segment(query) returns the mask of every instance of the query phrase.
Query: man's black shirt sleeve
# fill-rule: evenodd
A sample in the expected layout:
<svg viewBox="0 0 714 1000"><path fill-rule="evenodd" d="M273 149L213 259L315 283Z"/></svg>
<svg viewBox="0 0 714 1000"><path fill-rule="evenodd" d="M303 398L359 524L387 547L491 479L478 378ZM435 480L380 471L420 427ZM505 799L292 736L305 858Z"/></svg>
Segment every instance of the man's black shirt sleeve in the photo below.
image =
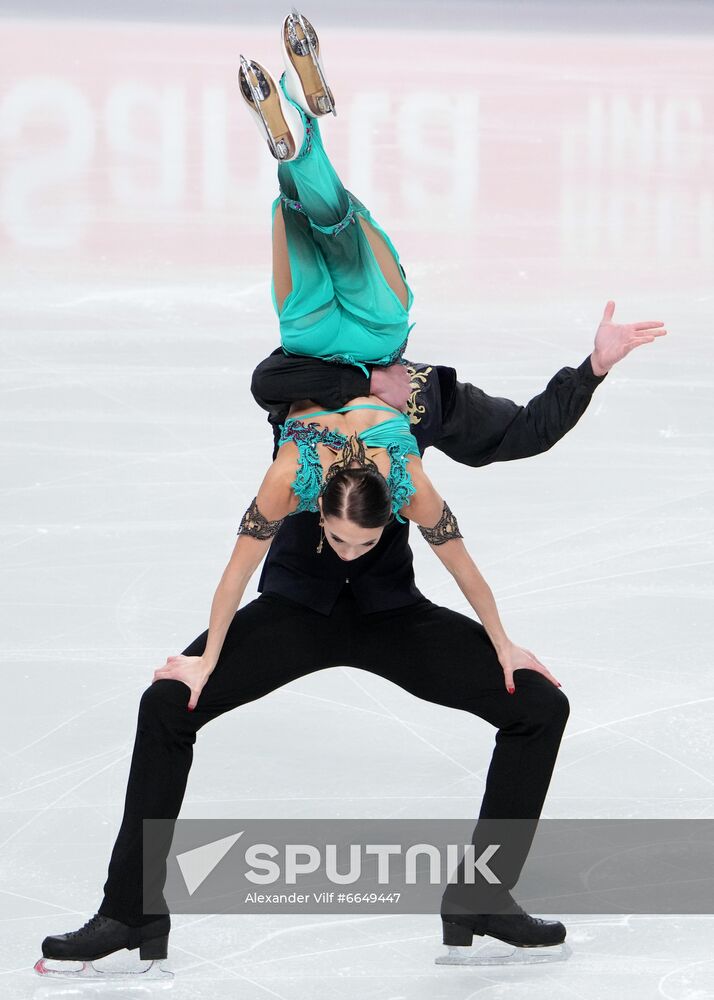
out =
<svg viewBox="0 0 714 1000"><path fill-rule="evenodd" d="M442 401L442 427L430 443L457 462L474 467L537 455L549 449L575 426L589 404L594 390L607 375L594 375L589 356L577 368L563 367L550 380L544 390L523 406L505 398L490 396L472 384L458 382L454 369L438 369Z"/></svg>

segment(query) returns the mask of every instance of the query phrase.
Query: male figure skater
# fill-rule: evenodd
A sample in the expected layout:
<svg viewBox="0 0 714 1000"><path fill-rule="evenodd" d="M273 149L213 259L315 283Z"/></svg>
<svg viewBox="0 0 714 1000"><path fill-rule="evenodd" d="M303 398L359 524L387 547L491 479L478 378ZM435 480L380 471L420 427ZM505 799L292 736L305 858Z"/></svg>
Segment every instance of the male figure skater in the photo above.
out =
<svg viewBox="0 0 714 1000"><path fill-rule="evenodd" d="M538 671L520 669L514 697L506 695L499 663L480 622L432 604L415 587L407 523L387 524L377 545L347 566L329 546L317 555L318 514L303 513L284 519L271 544L258 585L261 596L236 612L218 661L192 711L187 711L187 686L171 656L142 696L121 828L114 847L100 910L79 930L43 940L44 957L88 962L124 948L139 948L142 959L165 959L171 919L167 913L142 912L142 818L176 818L180 812L197 731L213 718L313 670L332 665L357 665L384 676L428 700L473 712L498 728L479 818L539 818L569 711L568 698ZM598 330L592 354L577 368L562 368L527 406L488 396L475 386L458 382L453 368L412 364L407 408L421 452L431 444L471 467L533 455L548 449L576 424L608 370L633 348L666 333L661 324L612 324L614 303L609 302ZM371 382L350 368L303 358L280 358L277 353L257 367L252 385L256 399L274 410L291 399L311 399L329 409L372 391L393 405L404 401L404 369L372 371ZM508 896L529 848L522 842L519 857L511 858L514 877L504 891L509 912L469 913L446 891L442 911L445 944L469 945L475 932L525 946L558 944L566 937L563 924L530 916ZM188 645L181 656L201 656L206 644L208 629ZM162 858L155 858L156 872L161 876Z"/></svg>

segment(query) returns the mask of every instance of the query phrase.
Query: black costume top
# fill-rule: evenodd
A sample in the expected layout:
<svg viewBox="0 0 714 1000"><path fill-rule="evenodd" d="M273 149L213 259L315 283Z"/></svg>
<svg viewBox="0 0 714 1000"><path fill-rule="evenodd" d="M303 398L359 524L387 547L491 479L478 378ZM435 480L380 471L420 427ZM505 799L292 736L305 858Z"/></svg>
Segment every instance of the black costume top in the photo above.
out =
<svg viewBox="0 0 714 1000"><path fill-rule="evenodd" d="M545 389L524 406L502 397L491 397L472 384L458 382L454 368L406 362L413 387L406 409L421 453L432 445L456 461L473 467L542 454L573 428L589 404L595 387L606 377L593 374L589 356L577 368L563 367L551 378ZM423 599L415 584L411 550L408 543L408 525L394 521L387 525L378 544L356 560L343 561L326 541L320 554L315 551L320 537L319 514L306 512L287 517L274 537L262 570L257 590L279 594L328 615L344 586L351 586L361 612L366 613L400 607ZM275 459L280 425L284 422L292 402L309 399L325 409L337 409L356 397L370 395L370 380L354 366L333 364L306 357L287 356L278 348L255 369L250 388L257 403L269 412L268 418L273 427Z"/></svg>

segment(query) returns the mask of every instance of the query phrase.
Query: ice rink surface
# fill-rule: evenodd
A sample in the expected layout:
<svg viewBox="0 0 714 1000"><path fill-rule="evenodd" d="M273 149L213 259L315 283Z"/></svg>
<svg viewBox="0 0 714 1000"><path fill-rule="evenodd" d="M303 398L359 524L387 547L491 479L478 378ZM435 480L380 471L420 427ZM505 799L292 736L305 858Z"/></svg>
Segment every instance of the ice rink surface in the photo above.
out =
<svg viewBox="0 0 714 1000"><path fill-rule="evenodd" d="M425 467L457 515L470 550L493 589L508 634L537 653L563 683L572 708L544 811L544 817L711 817L714 811L712 625L712 308L714 284L714 44L703 6L651 4L651 17L619 14L555 17L478 4L384 8L356 4L342 17L305 8L318 31L339 117L321 122L325 145L347 187L365 202L398 247L415 294L409 359L455 366L461 380L525 404L562 367L585 359L608 298L616 301L615 321L665 320L669 335L632 352L606 377L577 427L550 451L532 459L470 469L427 451ZM0 240L4 714L0 852L3 943L0 994L13 999L80 995L32 974L43 936L78 928L97 908L120 818L139 699L157 667L206 628L212 595L233 546L239 520L270 462L272 435L248 388L252 369L279 341L270 295L270 202L277 192L274 161L239 99L236 78L239 51L279 74L281 5L270 3L231 18L130 20L4 16L0 100ZM701 999L714 996L713 916L564 916L573 957L555 966L452 969L433 965L442 948L438 916L174 916L169 955L174 997L303 1000L544 997ZM214 721L199 734L182 817L477 816L495 731L480 719L414 699L394 685L352 667L314 674ZM473 614L456 584L416 532L412 532L418 585L431 600ZM702 15L683 23L675 8ZM137 995L118 985L109 996Z"/></svg>

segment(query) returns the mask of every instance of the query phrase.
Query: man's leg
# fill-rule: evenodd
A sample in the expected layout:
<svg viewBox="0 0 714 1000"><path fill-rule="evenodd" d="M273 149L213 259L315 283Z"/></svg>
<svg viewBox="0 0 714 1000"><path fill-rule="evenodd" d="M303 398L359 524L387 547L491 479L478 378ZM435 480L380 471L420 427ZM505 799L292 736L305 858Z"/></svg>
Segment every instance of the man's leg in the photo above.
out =
<svg viewBox="0 0 714 1000"><path fill-rule="evenodd" d="M506 690L503 672L493 646L482 625L474 619L428 602L393 611L362 616L363 625L354 631L361 639L355 641L356 658L350 662L395 682L419 698L475 714L497 728L496 743L488 771L479 819L533 820L518 827L502 852L507 874L504 886L512 889L526 859L548 789L569 710L568 696L540 673L526 668L514 672L515 692L512 696ZM473 839L478 848L482 832L477 824ZM464 899L457 891L454 897Z"/></svg>
<svg viewBox="0 0 714 1000"><path fill-rule="evenodd" d="M238 611L229 627L218 662L202 691L194 712L187 709L190 688L180 680L159 680L152 683L141 696L123 818L110 861L100 913L133 926L151 923L157 915L142 913L142 819L147 818L175 819L179 814L191 765L197 731L217 716L263 696L294 679L319 668L339 663L340 635L333 619L276 597L262 595ZM160 894L165 874L165 861L171 838L151 858L152 880L156 882ZM205 648L207 629L182 651L187 655L200 655Z"/></svg>

